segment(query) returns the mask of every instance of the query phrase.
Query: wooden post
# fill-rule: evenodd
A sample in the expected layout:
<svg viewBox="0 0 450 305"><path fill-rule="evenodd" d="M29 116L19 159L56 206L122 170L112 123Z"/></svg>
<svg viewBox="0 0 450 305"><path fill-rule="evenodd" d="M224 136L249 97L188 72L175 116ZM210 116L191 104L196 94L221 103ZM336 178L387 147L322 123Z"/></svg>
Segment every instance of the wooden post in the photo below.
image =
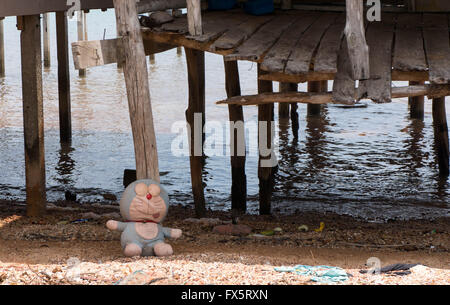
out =
<svg viewBox="0 0 450 305"><path fill-rule="evenodd" d="M267 215L271 213L271 198L273 190L273 182L274 168L263 164L263 162L267 163L271 159L271 155L263 155L261 150L273 149L273 142L272 123L274 119L274 104L266 104L264 105L258 105L258 135L259 157L258 167L259 189L259 211L261 215ZM273 92L272 81L260 80L259 75L261 74L260 65L258 63L258 93ZM261 144L261 141L266 142L266 145ZM264 140L264 132L267 138ZM266 124L265 128L261 123Z"/></svg>
<svg viewBox="0 0 450 305"><path fill-rule="evenodd" d="M278 116L279 120L285 119L289 118L289 104L287 103L279 103L278 106ZM284 83L280 82L279 85L279 91L282 92L287 92L291 91L292 85L291 87L291 83Z"/></svg>
<svg viewBox="0 0 450 305"><path fill-rule="evenodd" d="M150 54L149 57L150 63L153 64L155 63L155 54Z"/></svg>
<svg viewBox="0 0 450 305"><path fill-rule="evenodd" d="M328 81L313 81L307 83L308 89L307 87L308 92L327 92L328 85ZM321 105L313 104L308 104L307 107L307 115L310 116L319 116L321 111Z"/></svg>
<svg viewBox="0 0 450 305"><path fill-rule="evenodd" d="M416 97L409 97L410 117L413 119L419 119L423 120L424 118L424 96L420 96ZM414 82L413 81L409 82L410 87L411 86L416 85L424 85L424 82Z"/></svg>
<svg viewBox="0 0 450 305"><path fill-rule="evenodd" d="M48 69L51 65L50 43L49 24L49 13L45 13L43 14L42 23L43 38L44 56L44 67Z"/></svg>
<svg viewBox="0 0 450 305"><path fill-rule="evenodd" d="M78 41L84 41L86 32L85 31L84 17L85 15L83 11L81 10L79 11L77 11L77 31ZM79 69L79 76L82 77L86 76L86 69Z"/></svg>
<svg viewBox="0 0 450 305"><path fill-rule="evenodd" d="M188 27L190 35L196 36L197 35L202 35L203 33L202 26L201 5L201 1L199 0L187 0L187 11Z"/></svg>
<svg viewBox="0 0 450 305"><path fill-rule="evenodd" d="M244 123L243 107L239 105L228 105L230 123L237 127L230 130L231 148L231 159L232 181L231 195L232 197L232 210L236 210L244 213L246 212L247 184L246 176L245 172L246 152L245 134ZM228 98L235 96L240 96L241 92L238 65L237 61L224 61L226 84L226 90Z"/></svg>
<svg viewBox="0 0 450 305"><path fill-rule="evenodd" d="M203 154L203 125L205 121L205 57L203 51L185 48L188 75L189 91L189 96L188 107L186 111L186 120L189 127L189 136L188 134L190 149L190 160L191 180L195 206L196 216L200 218L205 216L206 212L203 183L202 182L203 163L204 159Z"/></svg>
<svg viewBox="0 0 450 305"><path fill-rule="evenodd" d="M27 216L42 216L45 212L46 200L45 177L44 129L43 107L41 47L40 15L30 15L28 16L18 17L18 23L21 34L21 49L22 83L24 130L26 187L27 201Z"/></svg>
<svg viewBox="0 0 450 305"><path fill-rule="evenodd" d="M156 181L160 181L156 138L155 134L149 87L147 64L136 8L136 4L135 0L114 0L114 4L119 34L120 39L120 48L122 49L124 56L123 68L127 91L130 117L132 128L135 152L137 180L142 179L149 178Z"/></svg>
<svg viewBox="0 0 450 305"><path fill-rule="evenodd" d="M123 61L119 60L117 62L117 67L118 69L122 69L123 67ZM116 21L117 38L118 37L120 37L119 30L119 23L118 25Z"/></svg>
<svg viewBox="0 0 450 305"><path fill-rule="evenodd" d="M68 24L66 14L66 12L56 12L56 21L57 43L58 74L59 111L60 138L61 142L70 142L72 138L71 113L70 83L69 61L68 44Z"/></svg>
<svg viewBox="0 0 450 305"><path fill-rule="evenodd" d="M434 129L435 146L439 167L439 175L442 177L448 177L449 173L449 147L448 130L446 114L445 101L445 97L433 99L432 104L433 123Z"/></svg>
<svg viewBox="0 0 450 305"><path fill-rule="evenodd" d="M0 17L0 77L4 77L5 75L5 62L4 43L4 28L3 19L4 18Z"/></svg>

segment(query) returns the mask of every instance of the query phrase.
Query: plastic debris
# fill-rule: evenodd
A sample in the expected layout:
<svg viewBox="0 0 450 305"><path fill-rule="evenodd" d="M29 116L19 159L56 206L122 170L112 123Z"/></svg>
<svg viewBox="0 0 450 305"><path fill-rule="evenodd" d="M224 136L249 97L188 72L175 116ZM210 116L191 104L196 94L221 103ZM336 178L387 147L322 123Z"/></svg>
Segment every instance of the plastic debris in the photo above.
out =
<svg viewBox="0 0 450 305"><path fill-rule="evenodd" d="M86 219L78 219L71 222L72 223L80 223L87 222L90 220Z"/></svg>
<svg viewBox="0 0 450 305"><path fill-rule="evenodd" d="M326 266L323 265L319 266L297 265L293 267L284 267L286 266L278 267L274 267L275 271L282 272L294 272L300 275L309 276L313 276L309 279L312 281L321 283L328 284L339 282L342 282L348 280L348 275L345 270L338 267Z"/></svg>
<svg viewBox="0 0 450 305"><path fill-rule="evenodd" d="M306 225L302 225L297 228L299 231L307 232L309 229L310 228Z"/></svg>
<svg viewBox="0 0 450 305"><path fill-rule="evenodd" d="M272 230L275 232L279 232L279 233L283 231L283 229L279 227L277 227Z"/></svg>
<svg viewBox="0 0 450 305"><path fill-rule="evenodd" d="M264 238L268 236L261 234L253 234L249 236L251 237Z"/></svg>
<svg viewBox="0 0 450 305"><path fill-rule="evenodd" d="M69 221L60 221L56 224L61 225L65 225L69 223Z"/></svg>
<svg viewBox="0 0 450 305"><path fill-rule="evenodd" d="M320 227L316 229L314 229L316 233L317 232L322 232L325 227L325 223L324 222L320 222Z"/></svg>
<svg viewBox="0 0 450 305"><path fill-rule="evenodd" d="M271 236L275 234L276 233L272 230L267 230L269 231L265 231L261 232L262 235L267 236Z"/></svg>

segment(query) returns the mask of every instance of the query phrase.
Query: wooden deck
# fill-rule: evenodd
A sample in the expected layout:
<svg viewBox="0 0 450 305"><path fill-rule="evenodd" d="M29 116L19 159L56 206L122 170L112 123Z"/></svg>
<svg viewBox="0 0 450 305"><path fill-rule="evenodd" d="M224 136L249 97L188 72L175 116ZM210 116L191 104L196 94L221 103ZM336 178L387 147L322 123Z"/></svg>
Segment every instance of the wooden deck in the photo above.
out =
<svg viewBox="0 0 450 305"><path fill-rule="evenodd" d="M295 83L324 80L335 80L334 90L334 98L348 103L349 90L355 90L354 95L358 98L366 97L378 102L389 102L391 98L391 80L422 82L427 81L436 84L446 84L450 82L449 14L383 13L381 22L367 23L366 36L370 51L370 78L361 82L359 89L354 89L354 82L348 74L346 67L348 60L345 44L341 44L345 20L344 13L303 11L278 11L268 16L251 16L238 10L223 12L204 12L203 17L203 35L194 37L189 36L186 17L182 16L157 28L142 28L143 38L223 55L227 61L246 60L260 63L262 72L259 79Z"/></svg>

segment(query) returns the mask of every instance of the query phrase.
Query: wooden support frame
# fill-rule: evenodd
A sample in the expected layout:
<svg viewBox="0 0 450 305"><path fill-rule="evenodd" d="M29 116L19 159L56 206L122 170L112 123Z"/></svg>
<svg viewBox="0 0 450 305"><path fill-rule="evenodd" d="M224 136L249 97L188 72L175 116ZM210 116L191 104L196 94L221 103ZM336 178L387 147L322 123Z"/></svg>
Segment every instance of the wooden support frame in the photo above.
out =
<svg viewBox="0 0 450 305"><path fill-rule="evenodd" d="M196 216L199 218L206 216L206 210L204 194L203 178L202 180L204 156L203 148L204 130L203 125L205 121L205 55L203 51L194 50L189 48L185 48L188 75L189 95L188 107L186 111L186 119L188 126L188 135L190 150L190 167L192 188L194 200Z"/></svg>
<svg viewBox="0 0 450 305"><path fill-rule="evenodd" d="M21 49L22 83L24 128L25 160L26 189L27 201L27 216L42 216L45 212L46 203L45 168L44 129L42 78L40 15L31 15L29 16L18 17L21 31Z"/></svg>
<svg viewBox="0 0 450 305"><path fill-rule="evenodd" d="M120 47L123 51L124 57L123 68L127 91L130 119L132 127L136 164L136 173L137 179L152 179L159 182L160 180L156 139L154 128L149 86L147 65L137 12L135 0L114 0L117 26L119 34L122 38Z"/></svg>
<svg viewBox="0 0 450 305"><path fill-rule="evenodd" d="M245 213L247 208L247 182L245 170L246 154L245 132L244 125L244 120L243 107L239 105L229 105L228 107L230 124L233 124L230 130L231 161L232 181L231 193L232 201L231 210ZM238 96L241 95L240 81L237 61L224 61L226 91L228 97Z"/></svg>
<svg viewBox="0 0 450 305"><path fill-rule="evenodd" d="M58 70L58 84L59 106L59 114L60 136L61 142L69 143L72 139L71 109L70 84L69 56L68 49L68 24L66 12L55 12L56 20L57 48Z"/></svg>

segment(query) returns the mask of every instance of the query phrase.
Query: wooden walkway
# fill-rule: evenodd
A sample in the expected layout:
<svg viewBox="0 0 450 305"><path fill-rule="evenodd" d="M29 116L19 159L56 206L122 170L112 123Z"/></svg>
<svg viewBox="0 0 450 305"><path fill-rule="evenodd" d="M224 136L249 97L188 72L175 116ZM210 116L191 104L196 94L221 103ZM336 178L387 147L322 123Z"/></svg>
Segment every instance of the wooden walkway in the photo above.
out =
<svg viewBox="0 0 450 305"><path fill-rule="evenodd" d="M389 102L391 98L391 81L429 81L435 84L446 84L450 82L449 14L383 13L381 22L367 23L366 36L370 51L370 78L361 82L359 89L354 89L354 82L348 74L346 67L348 60L345 44L341 43L345 24L345 13L302 11L278 11L268 16L252 16L237 10L224 12L204 12L203 17L203 35L194 37L189 35L186 16L182 16L157 28L142 28L143 38L156 41L224 55L226 61L245 60L260 63L262 74L258 77L262 80L297 83L309 81L335 80L333 99L337 101L348 102L348 96L354 94L356 99L366 97L378 102Z"/></svg>

